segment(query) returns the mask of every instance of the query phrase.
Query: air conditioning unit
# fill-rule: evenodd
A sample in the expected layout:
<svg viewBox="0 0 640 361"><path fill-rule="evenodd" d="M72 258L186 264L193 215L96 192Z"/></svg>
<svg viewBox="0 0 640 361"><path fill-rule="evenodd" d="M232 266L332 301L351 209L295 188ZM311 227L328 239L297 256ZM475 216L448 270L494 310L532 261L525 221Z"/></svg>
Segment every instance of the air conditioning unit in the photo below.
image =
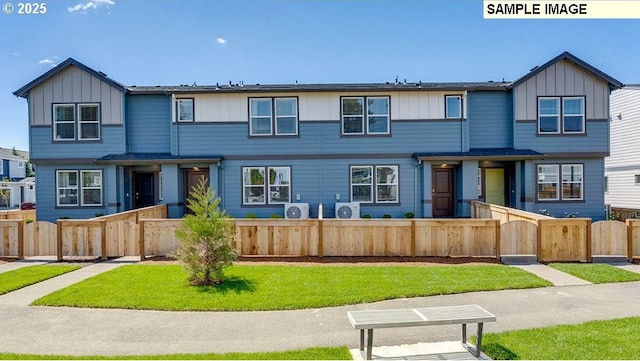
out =
<svg viewBox="0 0 640 361"><path fill-rule="evenodd" d="M285 219L309 219L309 203L286 203L284 206Z"/></svg>
<svg viewBox="0 0 640 361"><path fill-rule="evenodd" d="M339 219L360 219L360 203L335 203L335 217Z"/></svg>

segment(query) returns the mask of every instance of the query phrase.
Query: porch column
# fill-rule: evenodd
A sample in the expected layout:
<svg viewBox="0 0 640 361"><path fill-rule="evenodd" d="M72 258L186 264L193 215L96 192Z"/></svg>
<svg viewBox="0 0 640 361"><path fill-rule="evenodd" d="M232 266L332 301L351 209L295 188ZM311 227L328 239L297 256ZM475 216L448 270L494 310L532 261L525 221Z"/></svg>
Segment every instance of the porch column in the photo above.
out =
<svg viewBox="0 0 640 361"><path fill-rule="evenodd" d="M421 165L421 189L418 195L421 199L421 212L423 218L433 218L432 192L433 188L432 181L432 166L431 162L427 161L423 161Z"/></svg>
<svg viewBox="0 0 640 361"><path fill-rule="evenodd" d="M459 176L462 181L457 183L462 185L461 195L458 201L457 214L458 217L471 217L471 207L470 200L478 200L478 161L474 160L465 161L463 160Z"/></svg>
<svg viewBox="0 0 640 361"><path fill-rule="evenodd" d="M168 214L169 218L179 218L183 216L183 205L180 204L180 198L182 193L180 185L181 185L178 166L177 164L163 164L161 167L161 179L162 185L160 191L161 191L162 203L168 205Z"/></svg>

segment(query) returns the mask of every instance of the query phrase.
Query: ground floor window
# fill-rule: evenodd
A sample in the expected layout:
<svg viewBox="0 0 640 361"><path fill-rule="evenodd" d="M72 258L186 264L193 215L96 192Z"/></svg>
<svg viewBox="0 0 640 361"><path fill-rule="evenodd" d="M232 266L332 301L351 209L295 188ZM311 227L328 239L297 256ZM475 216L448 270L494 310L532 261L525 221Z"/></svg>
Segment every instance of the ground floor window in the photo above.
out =
<svg viewBox="0 0 640 361"><path fill-rule="evenodd" d="M537 199L541 201L568 200L584 200L584 169L582 164L539 164L537 170L537 178L538 182Z"/></svg>
<svg viewBox="0 0 640 361"><path fill-rule="evenodd" d="M365 166L350 166L350 173L351 195L351 202L368 203L398 203L399 186L398 181L398 165L367 165Z"/></svg>
<svg viewBox="0 0 640 361"><path fill-rule="evenodd" d="M243 198L243 205L285 204L291 202L291 167L285 166L279 167L242 167Z"/></svg>
<svg viewBox="0 0 640 361"><path fill-rule="evenodd" d="M102 188L102 170L58 170L56 173L56 202L57 206L101 206L103 203L102 199L103 195Z"/></svg>

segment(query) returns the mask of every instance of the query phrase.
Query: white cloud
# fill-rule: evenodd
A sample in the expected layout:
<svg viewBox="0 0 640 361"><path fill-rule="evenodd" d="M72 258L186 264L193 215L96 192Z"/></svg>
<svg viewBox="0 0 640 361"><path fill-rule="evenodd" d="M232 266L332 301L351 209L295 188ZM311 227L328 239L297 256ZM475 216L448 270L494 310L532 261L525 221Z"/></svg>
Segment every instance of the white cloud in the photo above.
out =
<svg viewBox="0 0 640 361"><path fill-rule="evenodd" d="M227 40L221 37L217 37L219 38L216 38L216 42L221 45L225 45L227 42Z"/></svg>
<svg viewBox="0 0 640 361"><path fill-rule="evenodd" d="M90 9L97 9L100 7L104 6L108 9L110 5L115 5L115 0L93 0L81 2L73 6L67 8L69 12L73 12L80 11L84 13Z"/></svg>
<svg viewBox="0 0 640 361"><path fill-rule="evenodd" d="M38 60L38 64L47 65L51 65L49 66L54 67L58 64L57 63L54 59L46 58L48 59L43 59L39 61Z"/></svg>

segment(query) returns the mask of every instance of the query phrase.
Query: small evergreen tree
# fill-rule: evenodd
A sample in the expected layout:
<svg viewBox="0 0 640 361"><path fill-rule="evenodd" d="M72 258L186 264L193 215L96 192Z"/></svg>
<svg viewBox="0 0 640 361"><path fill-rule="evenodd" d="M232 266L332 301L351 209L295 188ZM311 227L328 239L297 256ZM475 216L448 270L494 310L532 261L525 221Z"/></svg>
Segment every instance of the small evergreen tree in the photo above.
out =
<svg viewBox="0 0 640 361"><path fill-rule="evenodd" d="M231 244L235 237L235 227L223 210L219 208L220 200L208 186L205 177L202 177L197 185L193 187L189 193L190 197L187 201L188 207L193 213L185 216L183 220L183 228L176 231L175 233L181 244L174 256L180 261L189 275L190 285L216 285L224 282L223 274L226 267L231 266L237 256Z"/></svg>

